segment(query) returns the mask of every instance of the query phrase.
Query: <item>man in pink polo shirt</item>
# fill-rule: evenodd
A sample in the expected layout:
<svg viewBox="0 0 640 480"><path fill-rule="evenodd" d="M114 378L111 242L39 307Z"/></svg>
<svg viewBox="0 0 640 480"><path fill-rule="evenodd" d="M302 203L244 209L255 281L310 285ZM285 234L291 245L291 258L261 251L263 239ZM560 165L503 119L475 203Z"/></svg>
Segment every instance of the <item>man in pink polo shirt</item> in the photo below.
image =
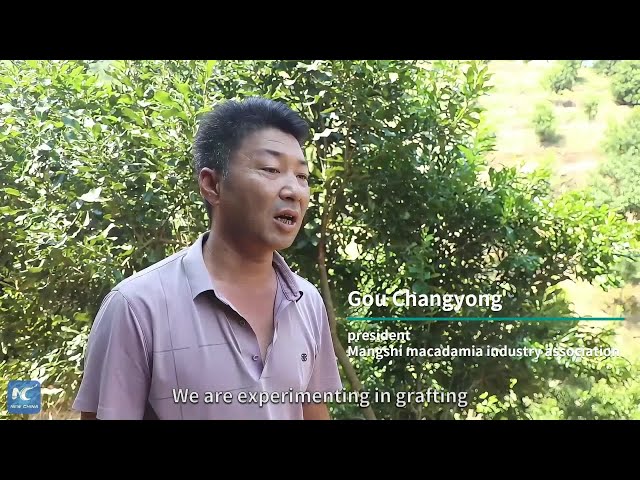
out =
<svg viewBox="0 0 640 480"><path fill-rule="evenodd" d="M323 299L313 285L293 272L278 251L293 244L310 201L309 172L302 148L309 131L304 119L283 104L253 97L242 102L228 101L203 117L194 144L194 161L200 189L211 221L210 228L189 247L122 281L104 298L89 335L82 382L73 406L86 419L330 419L325 401L342 388Z"/></svg>

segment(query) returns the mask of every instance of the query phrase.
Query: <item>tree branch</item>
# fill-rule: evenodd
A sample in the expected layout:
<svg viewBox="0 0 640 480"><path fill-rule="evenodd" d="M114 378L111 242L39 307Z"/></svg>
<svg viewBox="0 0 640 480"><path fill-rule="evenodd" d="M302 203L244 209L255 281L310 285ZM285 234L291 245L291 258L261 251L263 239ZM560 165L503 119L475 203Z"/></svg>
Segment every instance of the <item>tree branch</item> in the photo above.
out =
<svg viewBox="0 0 640 480"><path fill-rule="evenodd" d="M340 341L337 331L337 322L330 288L326 263L327 233L329 225L335 212L334 208L344 188L345 182L339 182L335 192L331 197L327 198L331 190L331 183L329 177L325 181L325 202L322 215L320 231L320 241L318 245L318 262L322 295L327 311L333 345L337 358L345 373L349 382L355 391L359 392L363 391L363 386L343 346ZM364 414L366 419L375 420L376 416L371 406L363 408ZM327 154L326 138L324 138L325 144L324 154Z"/></svg>
<svg viewBox="0 0 640 480"><path fill-rule="evenodd" d="M344 348L341 343L337 333L337 322L329 285L325 257L325 251L324 234L322 234L322 238L319 244L319 257L318 255L322 294L327 310L332 340L337 357L344 370L348 380L355 391L360 392L364 389L352 364ZM363 409L365 418L372 420L376 419L375 414L370 406Z"/></svg>

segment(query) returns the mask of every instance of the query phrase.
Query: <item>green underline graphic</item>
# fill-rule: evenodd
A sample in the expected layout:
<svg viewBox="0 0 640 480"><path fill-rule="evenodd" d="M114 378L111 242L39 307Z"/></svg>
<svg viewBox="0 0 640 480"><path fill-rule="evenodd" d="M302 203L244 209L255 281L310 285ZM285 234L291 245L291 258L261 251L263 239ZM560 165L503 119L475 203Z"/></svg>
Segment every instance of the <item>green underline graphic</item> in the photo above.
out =
<svg viewBox="0 0 640 480"><path fill-rule="evenodd" d="M542 321L623 321L625 317L347 317L347 321L445 321L454 322L463 321L467 322L472 321L533 321L537 322Z"/></svg>

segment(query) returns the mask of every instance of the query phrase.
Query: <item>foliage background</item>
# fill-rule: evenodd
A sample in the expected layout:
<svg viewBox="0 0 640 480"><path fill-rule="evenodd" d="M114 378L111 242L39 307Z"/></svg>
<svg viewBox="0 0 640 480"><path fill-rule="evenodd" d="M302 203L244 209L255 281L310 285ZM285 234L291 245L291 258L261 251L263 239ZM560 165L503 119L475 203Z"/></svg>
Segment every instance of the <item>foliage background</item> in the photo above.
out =
<svg viewBox="0 0 640 480"><path fill-rule="evenodd" d="M39 61L9 62L0 62L0 218L4 227L0 232L1 416L6 416L6 380L17 378L39 378L45 387L45 411L67 408L79 384L88 330L102 298L116 282L190 244L206 227L206 216L191 169L191 143L201 114L223 99L262 95L288 102L311 122L313 137L306 150L312 169L313 198L304 229L286 256L292 266L318 286L328 307L343 379L348 389L400 391L467 391L468 407L432 403L399 408L384 402L362 410L353 405L332 405L336 418L637 418L639 394L636 364L625 358L446 358L350 357L346 353L348 331L383 329L383 325L346 322L346 316L443 316L443 312L412 309L349 308L346 295L353 290L384 293L407 287L418 293L504 293L504 308L500 315L559 316L574 313L561 284L574 278L609 290L634 281L638 235L634 183L619 173L638 159L637 135L631 126L613 126L606 145L612 160L591 186L559 192L554 188L553 169L538 168L531 172L491 162L496 133L487 125L483 102L491 90L488 62L326 61ZM605 346L613 343L616 325L566 322L450 322L385 323L385 330L411 330L410 346L513 345ZM576 62L557 67L557 73L570 67L569 91L579 79ZM621 78L632 78L633 67L625 63L624 67L606 66ZM486 316L487 311L469 308L458 316ZM606 197L614 185L630 194Z"/></svg>

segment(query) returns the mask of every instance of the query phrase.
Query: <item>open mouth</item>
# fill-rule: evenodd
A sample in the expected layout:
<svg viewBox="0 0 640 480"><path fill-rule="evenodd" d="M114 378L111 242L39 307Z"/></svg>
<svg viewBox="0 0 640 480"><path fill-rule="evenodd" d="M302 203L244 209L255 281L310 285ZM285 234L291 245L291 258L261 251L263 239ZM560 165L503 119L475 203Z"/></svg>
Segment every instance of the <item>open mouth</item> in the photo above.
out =
<svg viewBox="0 0 640 480"><path fill-rule="evenodd" d="M289 215L280 215L275 217L276 220L279 221L284 224L289 225L294 225L295 223L295 218Z"/></svg>

